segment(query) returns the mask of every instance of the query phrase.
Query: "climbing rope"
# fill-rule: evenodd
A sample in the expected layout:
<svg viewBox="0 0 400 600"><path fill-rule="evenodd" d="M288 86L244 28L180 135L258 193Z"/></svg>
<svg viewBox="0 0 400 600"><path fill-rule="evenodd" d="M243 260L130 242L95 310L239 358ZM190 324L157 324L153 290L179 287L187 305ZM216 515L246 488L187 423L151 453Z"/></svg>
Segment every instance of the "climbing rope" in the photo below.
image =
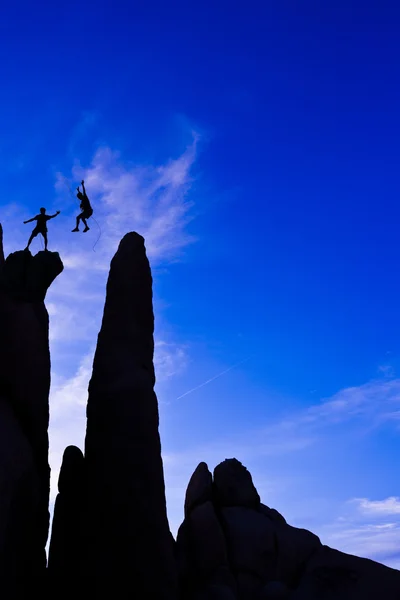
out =
<svg viewBox="0 0 400 600"><path fill-rule="evenodd" d="M99 230L99 233L95 243L94 242L93 248L94 253L95 251L95 247L97 244L102 234L101 228L96 219L95 219L92 214L92 217L91 217L95 222Z"/></svg>
<svg viewBox="0 0 400 600"><path fill-rule="evenodd" d="M92 214L91 218L93 219L97 226L99 230L99 234L92 248L95 253L95 247L97 244L102 234L102 231L100 226L96 219L95 219ZM70 194L74 201L76 200L75 196L74 195L67 179L64 175L63 177L62 175L64 183L66 186Z"/></svg>

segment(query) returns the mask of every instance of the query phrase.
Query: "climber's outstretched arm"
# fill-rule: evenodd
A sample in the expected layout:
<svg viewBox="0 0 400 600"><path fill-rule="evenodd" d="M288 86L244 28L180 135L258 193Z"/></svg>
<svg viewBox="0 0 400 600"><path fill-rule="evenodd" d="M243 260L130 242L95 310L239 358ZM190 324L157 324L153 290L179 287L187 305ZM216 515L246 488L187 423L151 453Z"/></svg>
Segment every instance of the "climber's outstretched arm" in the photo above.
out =
<svg viewBox="0 0 400 600"><path fill-rule="evenodd" d="M59 215L60 213L60 211L58 211L53 215L49 215L49 218L52 219Z"/></svg>
<svg viewBox="0 0 400 600"><path fill-rule="evenodd" d="M37 218L35 217L32 218L25 221L24 220L24 224L26 224L32 222Z"/></svg>
<svg viewBox="0 0 400 600"><path fill-rule="evenodd" d="M84 182L84 180L82 180L81 183L83 191L83 193L86 197L87 194L86 193Z"/></svg>

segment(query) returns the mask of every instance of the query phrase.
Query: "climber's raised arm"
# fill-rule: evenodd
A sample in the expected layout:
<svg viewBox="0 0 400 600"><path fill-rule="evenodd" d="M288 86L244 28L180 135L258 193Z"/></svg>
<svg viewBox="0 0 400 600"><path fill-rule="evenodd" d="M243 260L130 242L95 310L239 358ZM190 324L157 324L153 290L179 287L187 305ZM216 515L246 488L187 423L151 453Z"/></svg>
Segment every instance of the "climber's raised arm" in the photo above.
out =
<svg viewBox="0 0 400 600"><path fill-rule="evenodd" d="M83 191L83 193L86 197L87 194L86 193L84 182L84 180L82 180L81 183Z"/></svg>
<svg viewBox="0 0 400 600"><path fill-rule="evenodd" d="M35 218L37 217L33 217L33 218L27 220L22 223L26 224L32 222L37 219Z"/></svg>
<svg viewBox="0 0 400 600"><path fill-rule="evenodd" d="M53 215L49 215L49 218L52 219L59 215L60 213L60 211L55 211L57 212Z"/></svg>

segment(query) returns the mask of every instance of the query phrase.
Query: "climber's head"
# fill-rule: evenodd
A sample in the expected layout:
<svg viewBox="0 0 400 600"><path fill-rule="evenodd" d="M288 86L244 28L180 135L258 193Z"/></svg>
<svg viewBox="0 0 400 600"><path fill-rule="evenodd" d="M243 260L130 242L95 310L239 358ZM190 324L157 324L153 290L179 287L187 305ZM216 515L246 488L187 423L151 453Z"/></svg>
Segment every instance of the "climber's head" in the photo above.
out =
<svg viewBox="0 0 400 600"><path fill-rule="evenodd" d="M77 197L79 200L83 200L84 198L83 194L79 191L78 190Z"/></svg>
<svg viewBox="0 0 400 600"><path fill-rule="evenodd" d="M44 207L40 208L40 212L41 214L45 214L46 210L46 208L42 208Z"/></svg>

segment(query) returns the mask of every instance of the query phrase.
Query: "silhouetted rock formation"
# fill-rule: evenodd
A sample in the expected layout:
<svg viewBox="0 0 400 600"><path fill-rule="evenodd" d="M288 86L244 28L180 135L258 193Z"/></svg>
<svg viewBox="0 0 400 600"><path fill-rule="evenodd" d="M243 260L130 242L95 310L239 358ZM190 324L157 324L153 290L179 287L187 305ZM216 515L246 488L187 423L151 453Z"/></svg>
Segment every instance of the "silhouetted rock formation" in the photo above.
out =
<svg viewBox="0 0 400 600"><path fill-rule="evenodd" d="M326 547L312 532L289 526L277 510L262 504L249 472L237 459L230 459L216 466L213 477L204 461L198 465L188 485L185 501L185 518L175 544L168 527L159 434L157 400L154 392L152 280L142 238L133 232L124 237L111 264L104 313L89 386L85 456L74 445L65 449L59 480L59 493L56 499L47 573L44 552L47 537L49 480L47 427L50 362L48 342L48 317L43 302L48 286L63 269L59 255L43 251L34 257L28 252L15 252L4 261L0 242L0 594L5 600L57 598L107 598L153 600L259 600L264 599L319 600L357 600L400 600L400 572Z"/></svg>
<svg viewBox="0 0 400 600"><path fill-rule="evenodd" d="M237 459L228 459L214 469L214 481L205 463L200 463L189 482L185 505L185 519L178 533L176 551L182 595L186 599L244 600L265 599L319 600L326 598L341 600L362 600L382 597L386 600L398 600L400 596L400 572L371 561L345 554L322 545L318 537L306 530L291 527L277 511L262 504L249 473Z"/></svg>
<svg viewBox="0 0 400 600"><path fill-rule="evenodd" d="M50 590L56 597L69 598L76 598L84 595L85 572L83 562L85 522L86 510L86 478L84 458L81 450L74 446L68 446L64 452L58 485L59 493L56 498L49 551L48 571L50 579ZM59 587L62 581L62 588Z"/></svg>
<svg viewBox="0 0 400 600"><path fill-rule="evenodd" d="M170 533L167 519L161 451L158 429L158 406L154 391L153 342L154 320L152 306L152 281L150 267L145 253L143 237L132 232L124 237L111 264L103 320L98 339L89 391L85 453L86 498L84 503L87 508L84 521L81 563L77 567L90 588L90 593L122 598L132 598L137 591L142 599L175 599L177 591L176 571L173 553L173 539ZM74 522L79 523L79 505L63 489L60 481L60 490L55 511L54 532L57 540L51 545L49 568L65 569L65 579L70 571L70 558L61 560L57 555L60 547L64 556L73 550L73 543L67 527L60 524L62 511L68 514L68 523L75 529ZM71 477L64 477L66 453L61 474L66 483Z"/></svg>
<svg viewBox="0 0 400 600"><path fill-rule="evenodd" d="M3 231L1 223L0 224L0 268L4 263L4 259L3 242Z"/></svg>
<svg viewBox="0 0 400 600"><path fill-rule="evenodd" d="M117 598L131 598L139 589L141 598L169 599L175 596L175 578L172 540L167 519L164 482L158 426L158 405L154 391L153 342L154 321L152 305L152 277L145 251L143 238L132 232L124 237L111 264L102 324L98 339L89 391L85 453L88 488L88 575L97 582L97 591L113 593Z"/></svg>
<svg viewBox="0 0 400 600"><path fill-rule="evenodd" d="M48 509L49 489L48 438L50 370L50 358L48 340L48 315L43 302L47 287L62 270L62 264L57 254L41 253L33 258L30 253L18 252L2 261L3 249L0 244L0 341L0 571L1 593L8 592L4 597L24 597L26 589L32 594L45 573L46 560L45 555L49 517Z"/></svg>
<svg viewBox="0 0 400 600"><path fill-rule="evenodd" d="M15 252L9 255L6 260L1 271L0 284L1 288L16 300L20 300L26 302L39 302L44 301L47 290L56 277L63 271L63 265L58 253L46 251L41 251L33 257L29 250Z"/></svg>

